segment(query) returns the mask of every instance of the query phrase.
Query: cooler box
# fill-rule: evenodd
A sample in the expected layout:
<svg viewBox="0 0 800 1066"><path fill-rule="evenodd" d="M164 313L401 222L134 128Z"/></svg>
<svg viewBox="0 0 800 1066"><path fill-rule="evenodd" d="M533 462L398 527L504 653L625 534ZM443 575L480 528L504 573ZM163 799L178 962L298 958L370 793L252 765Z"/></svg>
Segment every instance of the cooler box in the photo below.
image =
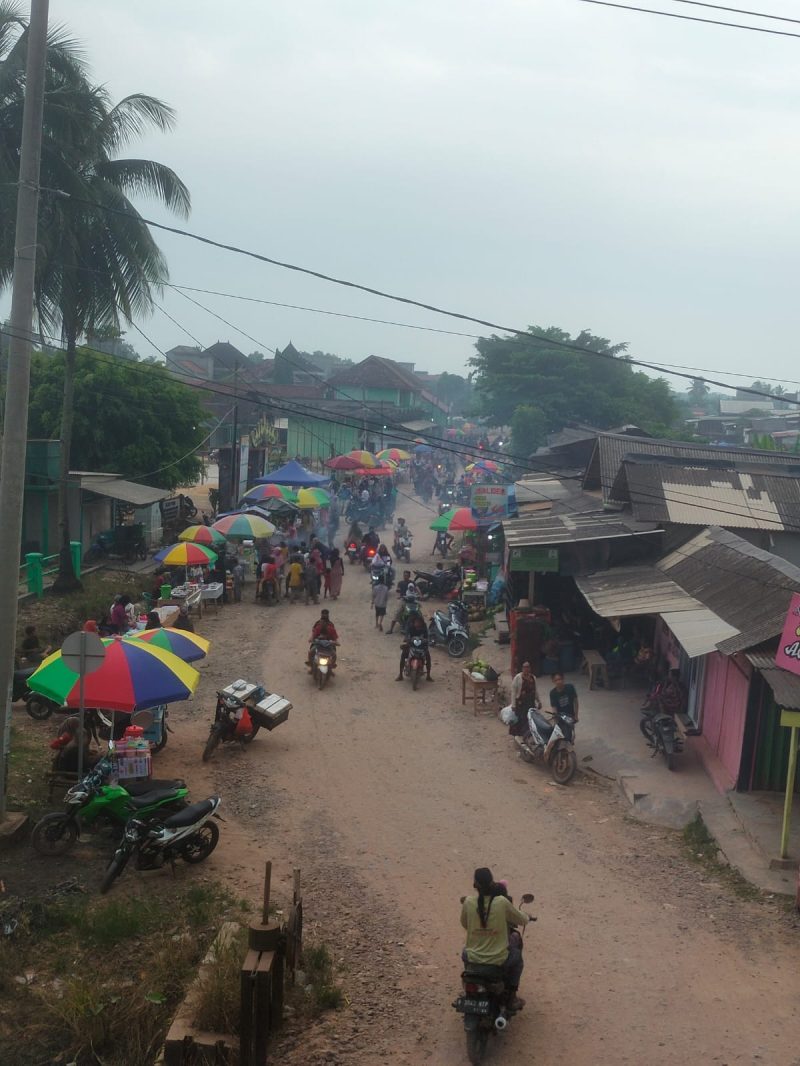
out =
<svg viewBox="0 0 800 1066"><path fill-rule="evenodd" d="M242 679L233 682L222 690L223 695L237 698L243 702L253 695L260 686Z"/></svg>
<svg viewBox="0 0 800 1066"><path fill-rule="evenodd" d="M250 709L250 713L254 720L268 730L272 730L287 720L292 706L291 702L276 694L270 694Z"/></svg>

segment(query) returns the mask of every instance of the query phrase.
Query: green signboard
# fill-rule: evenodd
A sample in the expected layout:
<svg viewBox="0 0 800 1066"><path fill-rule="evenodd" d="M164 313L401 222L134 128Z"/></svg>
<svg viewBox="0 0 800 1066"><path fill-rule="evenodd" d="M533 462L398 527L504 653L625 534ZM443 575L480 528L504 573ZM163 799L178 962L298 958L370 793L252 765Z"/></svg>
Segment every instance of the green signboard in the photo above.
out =
<svg viewBox="0 0 800 1066"><path fill-rule="evenodd" d="M531 546L510 548L509 562L511 571L544 572L559 572L558 548L543 548Z"/></svg>

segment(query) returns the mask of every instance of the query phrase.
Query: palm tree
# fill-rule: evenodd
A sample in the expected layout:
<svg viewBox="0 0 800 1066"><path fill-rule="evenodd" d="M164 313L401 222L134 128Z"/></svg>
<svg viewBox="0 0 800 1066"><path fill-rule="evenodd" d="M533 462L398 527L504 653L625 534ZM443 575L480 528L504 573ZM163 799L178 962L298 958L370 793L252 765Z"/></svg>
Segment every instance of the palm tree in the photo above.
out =
<svg viewBox="0 0 800 1066"><path fill-rule="evenodd" d="M45 98L47 136L42 151L41 183L44 191L41 208L37 265L36 305L40 327L46 334L59 329L64 346L65 373L61 428L61 462L58 509L61 552L57 590L67 590L76 584L69 549L68 486L77 346L81 336L114 327L153 310L153 296L168 279L167 263L129 196L144 195L155 199L184 218L190 211L190 195L184 183L165 165L145 159L118 158L119 152L152 127L165 133L174 127L175 113L167 104L144 94L132 94L113 106L104 88L92 85L78 63L66 74L53 73L58 90ZM0 285L8 268L4 257L0 271Z"/></svg>

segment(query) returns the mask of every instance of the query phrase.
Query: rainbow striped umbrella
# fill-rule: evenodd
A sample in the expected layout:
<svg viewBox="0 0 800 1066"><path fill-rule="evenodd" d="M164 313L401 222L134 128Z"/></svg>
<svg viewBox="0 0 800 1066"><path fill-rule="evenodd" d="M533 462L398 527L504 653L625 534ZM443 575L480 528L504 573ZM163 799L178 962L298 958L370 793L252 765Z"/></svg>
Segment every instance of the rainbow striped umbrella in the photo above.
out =
<svg viewBox="0 0 800 1066"><path fill-rule="evenodd" d="M452 508L440 516L431 523L429 529L436 531L446 531L450 532L467 531L474 531L479 528L479 524L469 507Z"/></svg>
<svg viewBox="0 0 800 1066"><path fill-rule="evenodd" d="M300 488L297 493L296 503L302 509L313 509L323 507L329 507L331 500L330 496L325 490L315 487Z"/></svg>
<svg viewBox="0 0 800 1066"><path fill-rule="evenodd" d="M192 632L180 630L168 627L140 631L125 638L145 642L151 647L160 648L172 653L185 662L193 662L206 656L210 647L210 641Z"/></svg>
<svg viewBox="0 0 800 1066"><path fill-rule="evenodd" d="M213 548L216 545L222 545L226 542L224 536L209 526L203 525L192 525L183 530L178 537L179 541L185 541L203 545Z"/></svg>
<svg viewBox="0 0 800 1066"><path fill-rule="evenodd" d="M337 456L327 461L325 465L332 469L342 470L344 471L365 468L375 468L378 464L377 458L369 451L354 450L343 455Z"/></svg>
<svg viewBox="0 0 800 1066"><path fill-rule="evenodd" d="M228 538L257 539L270 537L275 531L276 527L272 523L257 515L242 512L227 515L217 520L212 527Z"/></svg>
<svg viewBox="0 0 800 1066"><path fill-rule="evenodd" d="M172 545L167 548L163 549L154 556L155 560L167 566L209 565L217 560L217 553L201 544L194 543L190 541L184 541Z"/></svg>
<svg viewBox="0 0 800 1066"><path fill-rule="evenodd" d="M466 472L478 471L482 470L489 473L496 474L500 473L502 467L497 462L487 459L480 459L475 462L468 464L465 468Z"/></svg>
<svg viewBox="0 0 800 1066"><path fill-rule="evenodd" d="M247 490L242 498L242 503L259 503L269 499L278 499L296 503L296 495L293 489L288 486L273 484L261 484L252 487Z"/></svg>
<svg viewBox="0 0 800 1066"><path fill-rule="evenodd" d="M116 638L104 640L106 654L102 667L84 677L84 703L85 707L127 712L187 699L195 690L200 678L198 672L172 653L139 640ZM47 657L27 682L32 689L63 705L75 708L79 707L79 676L67 667L59 651Z"/></svg>
<svg viewBox="0 0 800 1066"><path fill-rule="evenodd" d="M399 448L393 447L381 451L377 453L378 460L390 460L396 463L403 461L410 460L412 457L410 453Z"/></svg>

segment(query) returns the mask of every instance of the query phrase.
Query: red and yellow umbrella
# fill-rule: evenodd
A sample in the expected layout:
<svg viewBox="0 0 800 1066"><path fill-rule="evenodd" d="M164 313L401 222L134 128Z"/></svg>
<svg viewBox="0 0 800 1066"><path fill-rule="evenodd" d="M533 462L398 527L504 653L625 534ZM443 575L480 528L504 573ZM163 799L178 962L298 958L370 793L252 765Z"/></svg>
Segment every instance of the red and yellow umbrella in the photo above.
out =
<svg viewBox="0 0 800 1066"><path fill-rule="evenodd" d="M251 487L247 490L242 498L243 502L251 503L260 503L267 499L280 499L292 502L296 502L296 495L293 489L288 486L273 484L262 484Z"/></svg>
<svg viewBox="0 0 800 1066"><path fill-rule="evenodd" d="M322 489L315 487L309 487L307 488L300 488L297 493L296 505L302 509L312 509L329 507L331 501L329 493Z"/></svg>
<svg viewBox="0 0 800 1066"><path fill-rule="evenodd" d="M188 541L184 541L172 545L167 548L163 549L154 556L155 560L167 566L209 565L217 561L217 553L204 545Z"/></svg>
<svg viewBox="0 0 800 1066"><path fill-rule="evenodd" d="M380 460L389 460L396 463L409 460L412 458L410 453L399 448L394 447L379 451L376 457Z"/></svg>
<svg viewBox="0 0 800 1066"><path fill-rule="evenodd" d="M210 526L202 525L192 525L183 530L179 535L179 541L184 541L207 546L212 548L216 545L222 545L226 542L224 536Z"/></svg>
<svg viewBox="0 0 800 1066"><path fill-rule="evenodd" d="M371 452L362 450L355 450L343 455L337 456L327 461L325 465L332 469L347 471L348 470L354 471L364 468L375 468L378 464L378 460Z"/></svg>
<svg viewBox="0 0 800 1066"><path fill-rule="evenodd" d="M210 641L194 633L169 627L163 627L137 632L124 639L142 641L155 648L160 648L172 653L185 662L193 662L206 656L210 647Z"/></svg>
<svg viewBox="0 0 800 1066"><path fill-rule="evenodd" d="M227 538L262 539L270 537L275 531L276 527L272 523L257 515L244 512L227 515L219 519L213 524L213 528L224 534Z"/></svg>

